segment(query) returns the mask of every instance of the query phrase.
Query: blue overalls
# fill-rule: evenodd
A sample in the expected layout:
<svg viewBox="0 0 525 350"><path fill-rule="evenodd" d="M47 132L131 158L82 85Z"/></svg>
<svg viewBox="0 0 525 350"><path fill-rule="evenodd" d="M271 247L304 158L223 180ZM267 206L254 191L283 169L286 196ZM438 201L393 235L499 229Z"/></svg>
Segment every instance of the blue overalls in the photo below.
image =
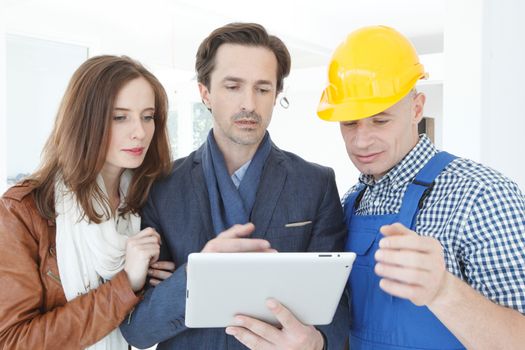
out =
<svg viewBox="0 0 525 350"><path fill-rule="evenodd" d="M376 350L417 349L465 349L462 345L442 323L424 306L420 307L405 299L394 297L380 289L379 284L380 278L374 272L375 261L374 257L379 241L383 236L379 231L380 226L399 222L415 231L417 212L433 185L434 180L455 157L445 152L439 152L420 171L405 192L399 213L386 215L353 215L366 188L354 192L345 201L345 213L349 234L345 249L357 254L348 282L351 309L350 350L372 349Z"/></svg>

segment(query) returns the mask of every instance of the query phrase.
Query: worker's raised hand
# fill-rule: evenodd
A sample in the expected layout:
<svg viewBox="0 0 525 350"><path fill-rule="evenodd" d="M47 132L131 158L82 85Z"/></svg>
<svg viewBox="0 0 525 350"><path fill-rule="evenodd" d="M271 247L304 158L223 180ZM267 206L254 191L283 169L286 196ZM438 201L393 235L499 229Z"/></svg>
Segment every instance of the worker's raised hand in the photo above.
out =
<svg viewBox="0 0 525 350"><path fill-rule="evenodd" d="M376 262L375 271L381 278L380 286L384 291L392 295L410 300L416 305L429 305L439 297L440 293L444 290L449 274L446 269L443 250L439 241L431 237L422 236L398 223L384 226L379 231L386 236L379 242L379 248L375 255Z"/></svg>

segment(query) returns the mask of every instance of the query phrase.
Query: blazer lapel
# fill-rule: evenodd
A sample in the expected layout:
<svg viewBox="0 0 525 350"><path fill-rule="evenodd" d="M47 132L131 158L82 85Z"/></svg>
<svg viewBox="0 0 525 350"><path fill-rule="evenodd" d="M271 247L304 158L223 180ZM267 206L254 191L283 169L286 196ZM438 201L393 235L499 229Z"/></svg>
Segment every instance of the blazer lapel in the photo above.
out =
<svg viewBox="0 0 525 350"><path fill-rule="evenodd" d="M204 228L207 233L206 240L212 239L216 237L214 234L213 225L211 219L211 211L209 202L208 193L201 164L201 158L203 146L196 151L193 163L193 167L191 171L191 181L194 194L200 208L201 217Z"/></svg>
<svg viewBox="0 0 525 350"><path fill-rule="evenodd" d="M256 227L255 232L251 237L264 238L274 212L276 205L284 186L287 175L287 171L285 167L282 163L286 158L279 149L273 144L272 149L264 168L257 193L257 195L251 217L251 222L255 223Z"/></svg>

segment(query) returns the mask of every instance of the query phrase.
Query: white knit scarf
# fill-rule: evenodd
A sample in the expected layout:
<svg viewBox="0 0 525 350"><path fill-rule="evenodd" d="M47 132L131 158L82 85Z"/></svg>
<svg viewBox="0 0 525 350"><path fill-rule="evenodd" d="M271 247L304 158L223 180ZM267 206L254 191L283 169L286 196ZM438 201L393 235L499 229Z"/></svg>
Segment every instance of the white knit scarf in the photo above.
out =
<svg viewBox="0 0 525 350"><path fill-rule="evenodd" d="M69 301L96 288L123 269L125 260L125 249L127 238L139 232L140 228L140 216L131 214L112 217L99 224L89 223L86 217L82 218L84 212L74 193L67 189L62 180L56 182L55 191L56 229L56 246L58 266L60 278L66 298ZM128 345L118 327L105 337L87 349L100 350L128 349ZM120 192L121 204L124 203L132 175L132 170L125 170L121 176L119 188ZM97 178L98 185L106 195L108 194L100 173ZM93 200L93 204L96 211L103 214L102 204ZM84 310L84 312L91 312L91 310Z"/></svg>

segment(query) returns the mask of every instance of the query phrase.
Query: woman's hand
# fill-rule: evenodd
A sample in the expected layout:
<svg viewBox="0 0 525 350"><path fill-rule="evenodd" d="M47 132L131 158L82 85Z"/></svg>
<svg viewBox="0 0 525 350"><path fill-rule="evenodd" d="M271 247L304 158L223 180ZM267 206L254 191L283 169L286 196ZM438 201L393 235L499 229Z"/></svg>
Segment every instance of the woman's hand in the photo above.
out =
<svg viewBox="0 0 525 350"><path fill-rule="evenodd" d="M150 278L150 282L149 280L150 285L155 286L172 275L175 270L175 264L170 261L158 261L151 264L147 274Z"/></svg>
<svg viewBox="0 0 525 350"><path fill-rule="evenodd" d="M150 264L157 262L159 256L161 240L159 235L153 228L146 228L134 236L128 239L126 245L126 253L124 269L127 275L134 293L141 290L144 286Z"/></svg>

